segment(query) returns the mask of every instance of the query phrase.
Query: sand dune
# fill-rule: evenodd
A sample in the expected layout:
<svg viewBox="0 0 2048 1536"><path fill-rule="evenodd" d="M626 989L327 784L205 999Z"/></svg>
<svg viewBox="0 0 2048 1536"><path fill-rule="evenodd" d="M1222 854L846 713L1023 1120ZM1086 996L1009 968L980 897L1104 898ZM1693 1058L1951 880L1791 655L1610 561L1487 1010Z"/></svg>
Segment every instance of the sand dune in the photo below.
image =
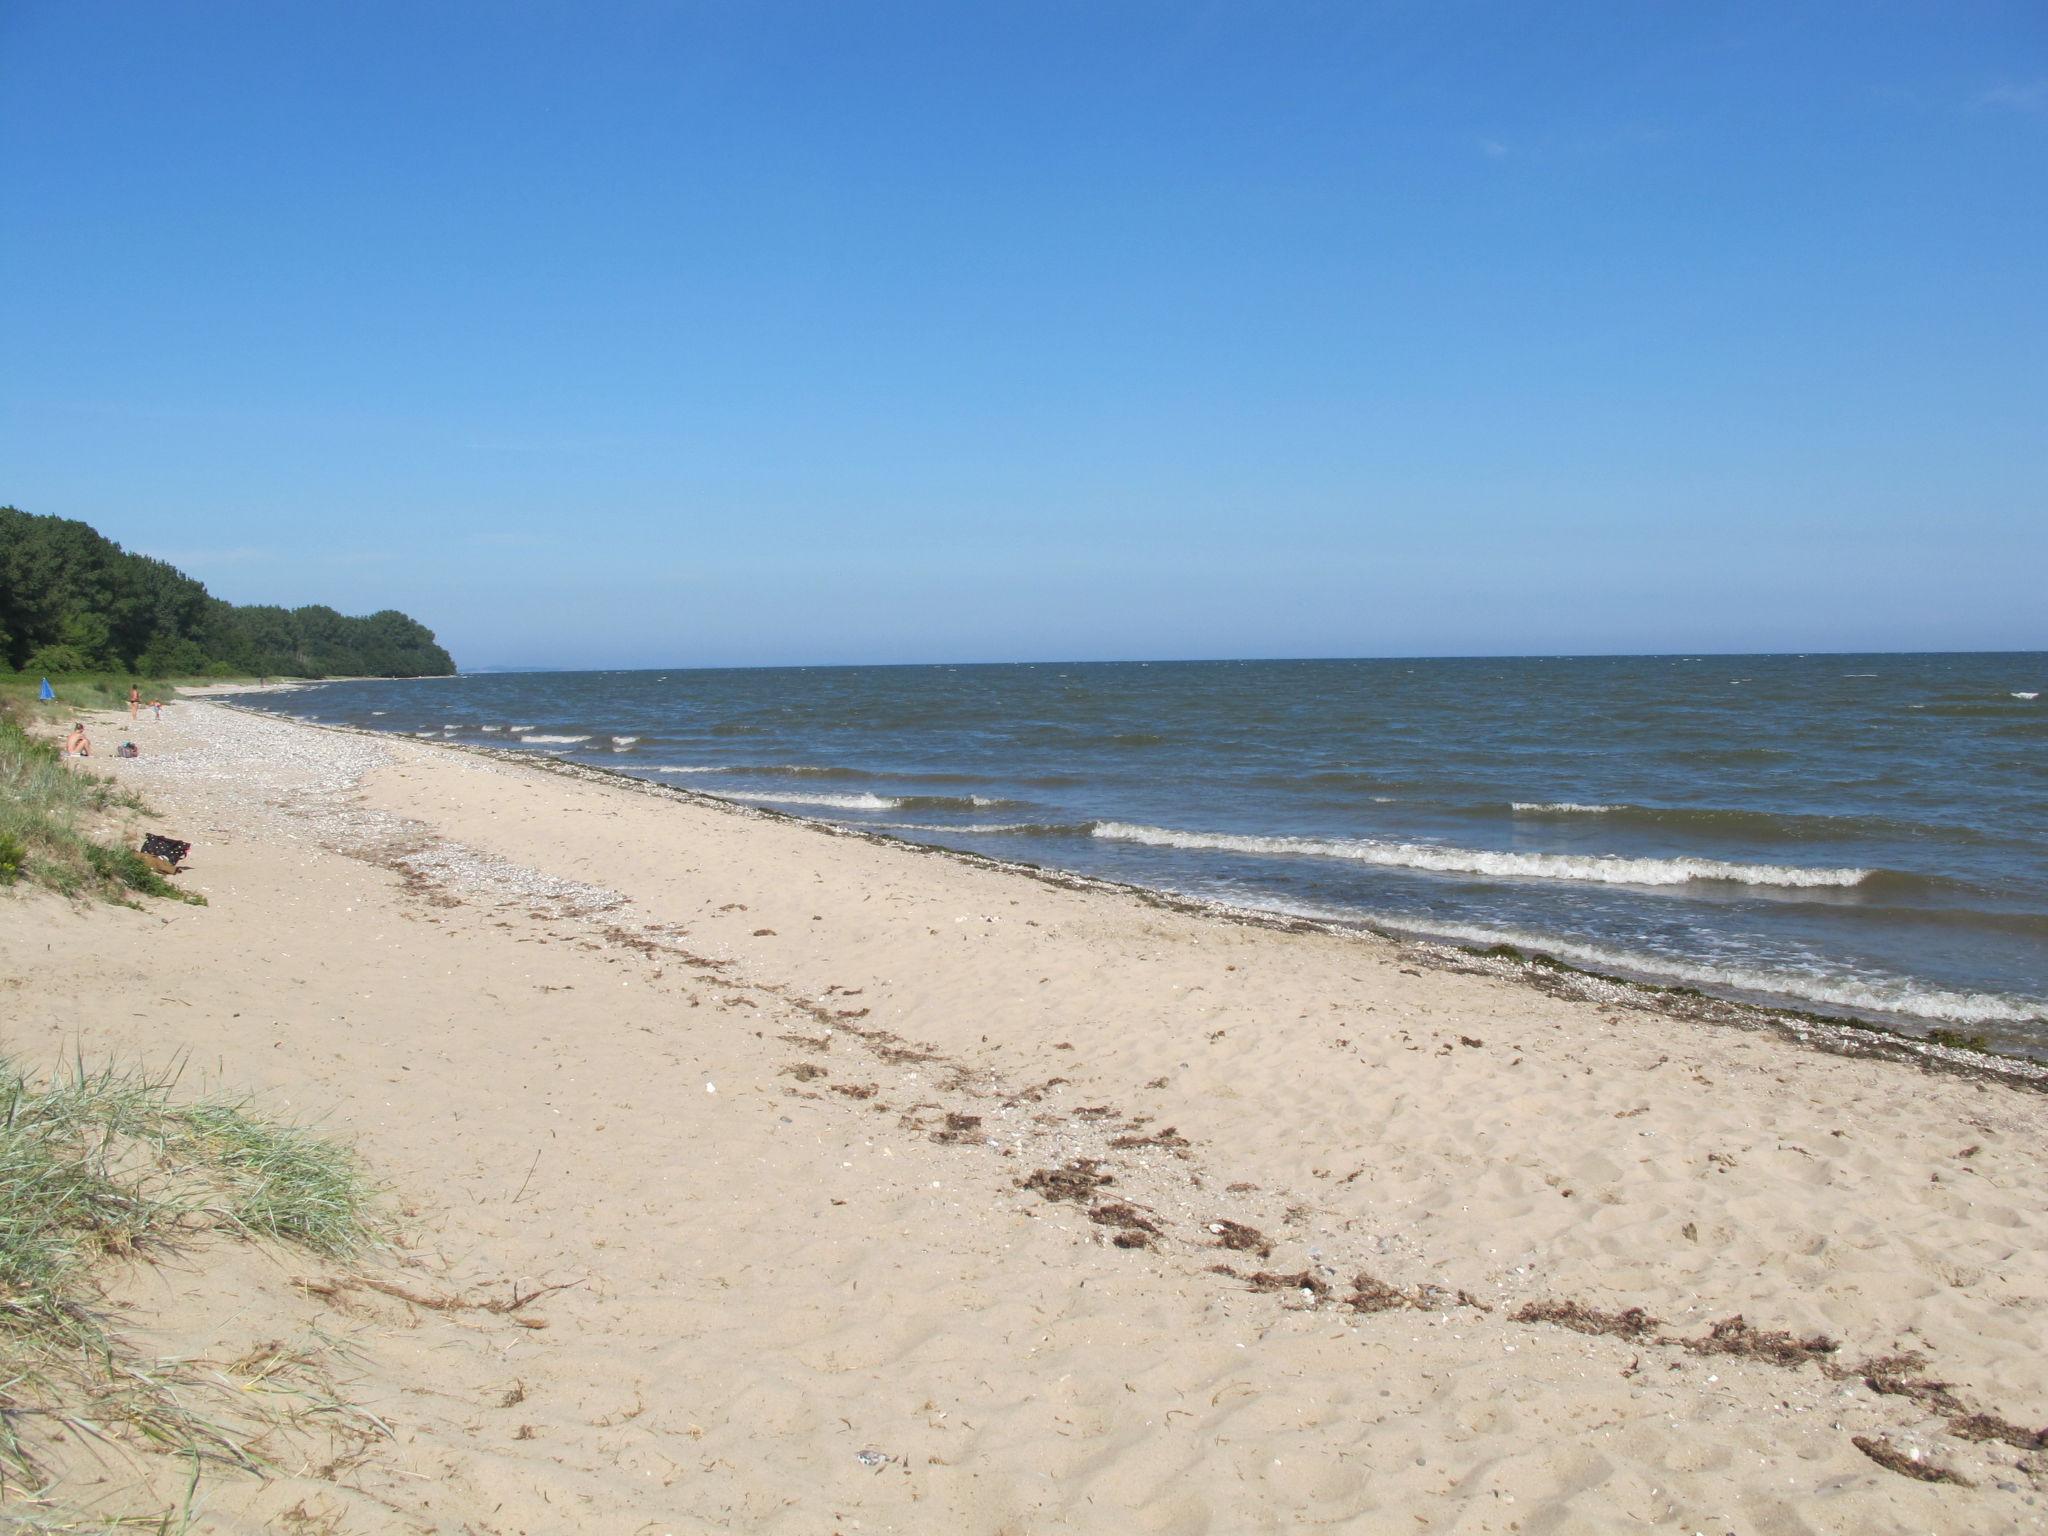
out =
<svg viewBox="0 0 2048 1536"><path fill-rule="evenodd" d="M188 1269L137 1269L121 1286L148 1344L228 1363L265 1339L326 1338L347 1392L392 1427L387 1440L312 1422L276 1448L278 1478L211 1481L198 1530L675 1531L2023 1531L2048 1525L2048 1455L2017 1442L2048 1421L2043 1099L2029 1088L1818 1052L1772 1034L1675 1019L1625 990L1567 999L1377 940L1240 924L731 808L428 745L327 731L185 702L119 771L188 839L207 909L78 910L35 896L0 906L10 1051L44 1061L75 1045L254 1089L351 1137L391 1189L406 1239L373 1288L222 1247ZM77 1458L75 1492L117 1501L138 1474L172 1488L181 1469ZM393 1294L505 1303L552 1286L516 1309L430 1308Z"/></svg>

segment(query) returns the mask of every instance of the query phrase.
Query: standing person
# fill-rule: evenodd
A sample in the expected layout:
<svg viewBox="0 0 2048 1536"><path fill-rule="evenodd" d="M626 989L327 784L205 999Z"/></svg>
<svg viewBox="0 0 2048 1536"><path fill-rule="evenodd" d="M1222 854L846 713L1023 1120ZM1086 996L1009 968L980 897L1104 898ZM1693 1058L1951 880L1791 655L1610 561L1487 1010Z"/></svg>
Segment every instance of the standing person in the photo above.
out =
<svg viewBox="0 0 2048 1536"><path fill-rule="evenodd" d="M162 701L159 699L151 699L150 704L155 720L161 722L161 717Z"/></svg>
<svg viewBox="0 0 2048 1536"><path fill-rule="evenodd" d="M129 698L131 714L131 721L138 719L142 700L139 689L139 685L132 683Z"/></svg>

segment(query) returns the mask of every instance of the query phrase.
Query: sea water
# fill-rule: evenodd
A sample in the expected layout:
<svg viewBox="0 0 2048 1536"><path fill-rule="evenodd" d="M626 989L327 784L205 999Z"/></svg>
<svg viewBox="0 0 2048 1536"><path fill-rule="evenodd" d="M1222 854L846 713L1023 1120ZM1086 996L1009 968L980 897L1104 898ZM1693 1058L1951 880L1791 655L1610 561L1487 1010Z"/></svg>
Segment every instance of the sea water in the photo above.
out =
<svg viewBox="0 0 2048 1536"><path fill-rule="evenodd" d="M305 717L476 745L542 752L791 813L1234 904L1478 944L1509 943L1595 969L1930 1031L1943 1028L2048 1056L2048 653L1914 655L1279 661L855 667L483 674L444 680L338 683L244 702Z"/></svg>

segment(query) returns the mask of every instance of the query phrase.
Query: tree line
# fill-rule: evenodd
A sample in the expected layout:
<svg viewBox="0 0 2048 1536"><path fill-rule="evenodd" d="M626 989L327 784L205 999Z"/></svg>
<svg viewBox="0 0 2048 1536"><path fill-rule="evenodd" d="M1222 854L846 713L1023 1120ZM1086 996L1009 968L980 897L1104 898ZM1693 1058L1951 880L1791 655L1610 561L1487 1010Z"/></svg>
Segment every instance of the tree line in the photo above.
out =
<svg viewBox="0 0 2048 1536"><path fill-rule="evenodd" d="M151 676L433 676L453 674L456 664L425 626L395 609L352 618L325 606L234 605L210 595L202 584L161 560L128 552L81 521L27 513L0 506L0 668L43 675L112 671Z"/></svg>

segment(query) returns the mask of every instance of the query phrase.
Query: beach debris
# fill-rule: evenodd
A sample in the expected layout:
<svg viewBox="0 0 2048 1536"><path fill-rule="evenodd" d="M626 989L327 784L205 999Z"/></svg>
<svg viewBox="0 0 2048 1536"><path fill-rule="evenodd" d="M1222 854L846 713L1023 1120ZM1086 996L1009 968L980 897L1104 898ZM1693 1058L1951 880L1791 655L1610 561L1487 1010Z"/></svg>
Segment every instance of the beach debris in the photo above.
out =
<svg viewBox="0 0 2048 1536"><path fill-rule="evenodd" d="M1250 1251L1260 1258L1269 1258L1273 1251L1273 1243L1258 1229L1236 1221L1220 1219L1208 1223L1208 1229L1217 1239L1216 1246L1233 1251Z"/></svg>
<svg viewBox="0 0 2048 1536"><path fill-rule="evenodd" d="M867 1448L854 1452L854 1459L865 1468L878 1469L894 1461L895 1457L876 1449Z"/></svg>
<svg viewBox="0 0 2048 1536"><path fill-rule="evenodd" d="M1948 1429L1959 1438L1974 1442L1997 1441L2021 1450L2048 1450L2048 1427L2028 1429L1990 1413L1974 1412L1951 1417Z"/></svg>
<svg viewBox="0 0 2048 1536"><path fill-rule="evenodd" d="M439 1312L477 1311L501 1315L515 1314L542 1297L586 1283L588 1276L524 1289L515 1280L508 1297L479 1301L469 1296L425 1293L375 1275L348 1275L324 1279L298 1277L291 1282L300 1291L338 1303L347 1292L365 1289L416 1306ZM529 1328L544 1328L549 1325L542 1319L514 1315L513 1322Z"/></svg>
<svg viewBox="0 0 2048 1536"><path fill-rule="evenodd" d="M1005 1107L1014 1107L1023 1103L1036 1103L1041 1101L1051 1089L1069 1084L1072 1080L1058 1076L1047 1079L1042 1083L1018 1091L1003 1101Z"/></svg>
<svg viewBox="0 0 2048 1536"><path fill-rule="evenodd" d="M808 1062L789 1063L780 1069L780 1075L790 1076L799 1081L812 1081L828 1075L823 1068Z"/></svg>
<svg viewBox="0 0 2048 1536"><path fill-rule="evenodd" d="M1588 1336L1611 1336L1632 1339L1645 1338L1661 1325L1661 1321L1639 1306L1617 1312L1601 1311L1574 1300L1531 1301L1510 1315L1515 1322L1556 1325Z"/></svg>
<svg viewBox="0 0 2048 1536"><path fill-rule="evenodd" d="M1061 1168L1037 1170L1018 1183L1018 1187L1035 1191L1048 1201L1087 1204L1094 1198L1097 1190L1115 1181L1113 1175L1102 1171L1100 1160L1082 1158L1071 1161Z"/></svg>
<svg viewBox="0 0 2048 1536"><path fill-rule="evenodd" d="M943 1060L941 1053L903 1041L900 1037L888 1031L876 1030L863 1032L870 1047L885 1064L894 1065L916 1064Z"/></svg>
<svg viewBox="0 0 2048 1536"><path fill-rule="evenodd" d="M1117 1151L1153 1147L1169 1151L1183 1160L1191 1158L1191 1143L1171 1125L1149 1134L1139 1134L1137 1127L1143 1122L1134 1122L1134 1130L1110 1139L1109 1146Z"/></svg>
<svg viewBox="0 0 2048 1536"><path fill-rule="evenodd" d="M1420 1292L1400 1289L1362 1270L1354 1279L1352 1291L1341 1300L1356 1313L1371 1313L1409 1308L1426 1311L1431 1309L1428 1297Z"/></svg>
<svg viewBox="0 0 2048 1536"><path fill-rule="evenodd" d="M1150 1248L1154 1246L1153 1239L1161 1233L1161 1228L1132 1205L1122 1202L1110 1202L1090 1208L1088 1215L1092 1223L1118 1229L1112 1240L1114 1246L1127 1249Z"/></svg>
<svg viewBox="0 0 2048 1536"><path fill-rule="evenodd" d="M1918 1481L1953 1484L1966 1487L1974 1486L1968 1478L1950 1468L1922 1459L1918 1450L1902 1452L1885 1440L1861 1435L1852 1436L1851 1443L1868 1458L1887 1469Z"/></svg>
<svg viewBox="0 0 2048 1536"><path fill-rule="evenodd" d="M957 1112L947 1112L941 1126L931 1131L929 1139L942 1144L965 1144L981 1140L980 1128L982 1124L982 1116Z"/></svg>
<svg viewBox="0 0 2048 1536"><path fill-rule="evenodd" d="M1698 1338L1673 1340L1689 1351L1702 1355L1735 1355L1787 1367L1794 1367L1835 1353L1840 1347L1837 1341L1825 1335L1815 1334L1801 1339L1784 1330L1759 1330L1748 1324L1741 1314L1712 1323L1708 1333Z"/></svg>
<svg viewBox="0 0 2048 1536"><path fill-rule="evenodd" d="M1313 1302L1318 1302L1328 1297L1332 1289L1328 1281L1305 1269L1290 1275L1262 1270L1244 1278L1252 1290L1263 1292L1301 1292Z"/></svg>

